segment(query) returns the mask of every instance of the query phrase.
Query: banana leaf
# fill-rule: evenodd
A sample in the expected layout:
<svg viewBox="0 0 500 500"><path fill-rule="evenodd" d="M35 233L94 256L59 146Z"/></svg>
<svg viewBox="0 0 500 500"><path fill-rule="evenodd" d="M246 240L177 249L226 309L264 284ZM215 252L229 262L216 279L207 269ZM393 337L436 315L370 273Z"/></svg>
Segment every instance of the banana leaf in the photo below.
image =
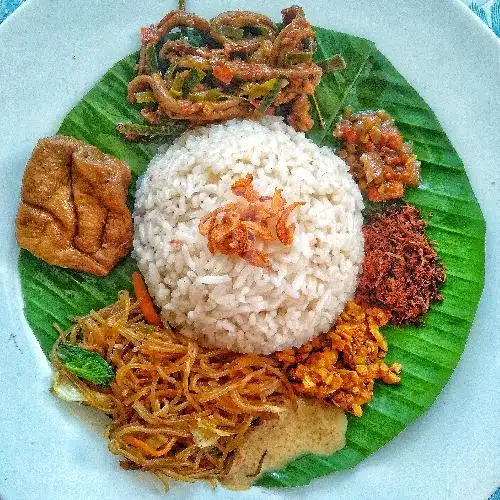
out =
<svg viewBox="0 0 500 500"><path fill-rule="evenodd" d="M346 448L328 457L307 455L293 461L281 470L267 473L256 482L263 486L296 486L306 484L314 478L354 466L388 442L429 408L451 376L463 350L483 287L485 222L467 178L463 164L431 110L417 93L370 41L316 27L318 45L315 60L323 60L341 52L348 66L344 71L325 74L317 91L317 100L326 124L324 128L317 126L307 135L318 144L336 147L330 129L347 105L355 109L384 109L392 115L405 139L413 142L415 152L422 165L422 181L420 187L407 191L405 199L419 208L428 222L428 234L436 243L439 254L447 269L447 281L442 291L444 301L432 305L421 327L384 328L389 345L388 362L400 362L404 365L401 385L397 386L376 385L373 401L367 405L361 418L349 417ZM131 289L131 274L135 269L134 261L128 256L105 279L48 265L24 251L20 251L19 266L27 319L44 352L48 353L57 335L52 324L68 327L71 317L111 303L120 289ZM114 130L118 122L141 122L138 108L126 102L126 87L134 72L137 54L132 54L114 65L66 116L58 132L85 140L127 162L136 178L144 170L155 151L156 146L125 142ZM131 187L129 202L133 203L134 186Z"/></svg>

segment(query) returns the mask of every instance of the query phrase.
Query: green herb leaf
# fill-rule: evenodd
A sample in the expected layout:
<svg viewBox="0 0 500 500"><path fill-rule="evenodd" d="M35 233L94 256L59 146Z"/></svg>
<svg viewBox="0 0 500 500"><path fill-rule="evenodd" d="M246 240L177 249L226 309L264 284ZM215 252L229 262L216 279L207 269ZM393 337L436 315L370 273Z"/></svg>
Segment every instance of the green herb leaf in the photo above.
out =
<svg viewBox="0 0 500 500"><path fill-rule="evenodd" d="M97 353L90 351L69 343L62 343L58 345L56 354L59 360L64 364L66 369L80 378L91 382L98 385L108 386L115 377L114 368L104 358Z"/></svg>

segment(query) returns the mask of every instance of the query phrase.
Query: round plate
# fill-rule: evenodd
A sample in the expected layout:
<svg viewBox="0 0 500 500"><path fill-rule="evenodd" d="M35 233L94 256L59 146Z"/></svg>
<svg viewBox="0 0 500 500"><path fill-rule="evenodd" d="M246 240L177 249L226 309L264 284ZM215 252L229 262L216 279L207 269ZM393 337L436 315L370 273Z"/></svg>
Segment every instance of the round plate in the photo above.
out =
<svg viewBox="0 0 500 500"><path fill-rule="evenodd" d="M500 105L497 86L500 81L500 42L460 2L402 2L359 0L343 1L333 7L326 1L301 1L309 20L314 24L372 39L432 108L463 161L487 222L486 285L467 347L453 377L431 410L384 448L351 471L334 474L299 489L253 489L247 492L230 492L220 487L213 491L205 484L172 484L170 498L200 497L235 498L299 497L306 494L316 498L384 498L390 496L405 498L487 498L498 485L500 474L500 442L498 380L500 373L500 337L495 320L500 307L499 288L500 225L495 211L500 197L499 141ZM0 246L0 313L2 317L0 367L2 391L0 466L0 496L6 500L41 497L55 499L78 498L118 499L160 497L164 492L161 484L148 474L120 470L118 459L109 453L102 435L107 421L89 409L59 402L49 393L50 369L24 318L17 267L18 252L14 237L14 222L24 164L38 138L53 134L68 111L112 64L138 47L138 27L159 20L175 3L146 0L138 7L125 1L81 0L78 5L58 0L30 0L0 26L0 97L3 111L0 126L0 231L3 236ZM223 10L252 8L279 20L279 10L290 2L245 2L241 0L212 1L188 0L188 8L207 18Z"/></svg>

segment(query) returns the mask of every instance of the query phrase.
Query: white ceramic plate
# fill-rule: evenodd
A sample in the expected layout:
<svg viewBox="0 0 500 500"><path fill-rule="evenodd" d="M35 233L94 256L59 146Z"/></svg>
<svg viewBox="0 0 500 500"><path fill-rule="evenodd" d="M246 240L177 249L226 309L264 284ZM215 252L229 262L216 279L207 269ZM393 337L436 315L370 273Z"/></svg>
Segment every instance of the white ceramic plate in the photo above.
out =
<svg viewBox="0 0 500 500"><path fill-rule="evenodd" d="M500 483L500 399L497 386L500 377L499 290L500 225L497 208L500 197L500 42L461 3L453 1L428 1L354 0L339 2L301 0L309 19L315 24L375 40L379 48L431 106L463 160L487 221L486 285L466 350L452 379L429 412L389 444L353 470L329 476L300 489L256 489L236 494L219 487L214 491L204 484L174 484L168 498L299 498L305 495L315 498L455 498L486 499ZM108 453L102 433L106 422L89 409L62 403L49 394L50 369L23 316L14 233L14 220L23 168L38 138L53 134L68 111L112 64L138 47L138 27L156 21L174 6L174 1L81 0L77 3L60 0L29 0L0 26L0 388L0 495L4 500L39 499L107 499L157 498L164 493L160 484L147 474L120 470L117 458ZM188 0L188 7L206 17L223 10L252 8L279 20L279 10L291 2L227 0L215 1Z"/></svg>

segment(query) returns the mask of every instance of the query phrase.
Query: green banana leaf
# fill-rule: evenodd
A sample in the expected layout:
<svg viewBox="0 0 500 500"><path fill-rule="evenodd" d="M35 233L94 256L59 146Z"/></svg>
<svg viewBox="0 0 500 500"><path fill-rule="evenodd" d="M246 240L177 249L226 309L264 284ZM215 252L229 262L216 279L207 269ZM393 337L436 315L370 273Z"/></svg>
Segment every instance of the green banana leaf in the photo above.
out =
<svg viewBox="0 0 500 500"><path fill-rule="evenodd" d="M315 127L308 136L318 144L335 146L330 127L338 118L344 107L384 109L392 115L406 140L411 140L418 158L422 163L422 181L420 187L407 192L405 199L418 207L429 221L428 234L437 244L438 252L447 269L447 281L442 292L445 300L432 306L422 327L384 328L389 344L388 362L402 362L404 368L401 385L397 386L376 385L373 401L367 405L361 418L349 417L346 448L328 457L307 455L292 462L281 470L264 474L256 484L264 486L295 486L307 484L313 478L352 467L392 439L430 406L450 377L462 353L483 287L485 223L460 159L450 143L430 108L371 42L353 36L317 28L318 49L316 57L319 61L340 52L348 64L345 72L325 74L317 91L318 102L326 123L326 128ZM47 265L24 250L20 252L19 266L27 319L43 350L47 353L57 335L52 325L68 326L70 317L86 313L92 308L99 308L114 301L118 290L131 288L131 273L136 267L130 256L122 261L108 277L100 278ZM63 121L58 132L83 139L129 163L135 177L143 171L155 150L154 146L126 142L114 131L117 122L140 121L138 110L126 102L126 85L133 75L137 54L132 54L116 64L74 108ZM133 186L129 195L133 202Z"/></svg>

